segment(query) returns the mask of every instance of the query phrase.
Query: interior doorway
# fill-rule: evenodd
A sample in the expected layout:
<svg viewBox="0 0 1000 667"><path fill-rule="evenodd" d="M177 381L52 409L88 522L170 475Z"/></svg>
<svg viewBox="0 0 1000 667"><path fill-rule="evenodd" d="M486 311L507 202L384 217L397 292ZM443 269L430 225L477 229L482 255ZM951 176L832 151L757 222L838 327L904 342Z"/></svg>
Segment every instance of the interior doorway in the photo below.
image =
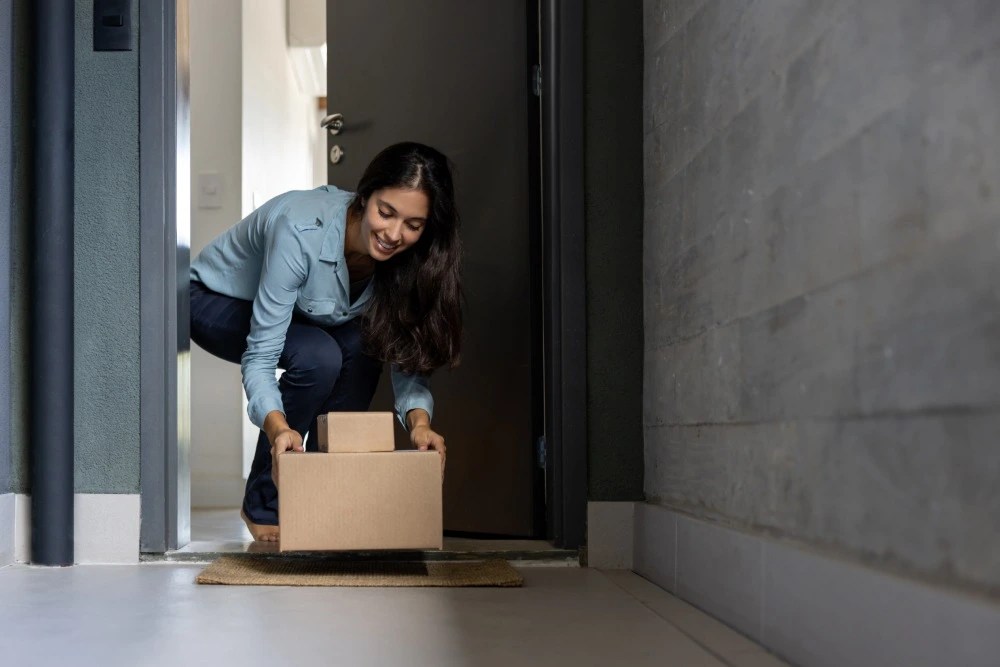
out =
<svg viewBox="0 0 1000 667"><path fill-rule="evenodd" d="M325 142L319 123L325 109L324 41L307 47L299 23L293 23L298 4L260 0L220 0L210 3L192 3L189 8L191 160L191 257L195 257L205 246L267 200L285 191L310 189L326 183ZM246 415L246 402L238 365L218 359L192 344L190 360L191 395L190 478L193 541L249 536L237 520L230 529L219 531L217 518L206 524L205 516L237 515L259 432ZM322 0L310 3L324 8Z"/></svg>
<svg viewBox="0 0 1000 667"><path fill-rule="evenodd" d="M448 472L444 488L444 524L446 533L531 538L545 535L544 478L537 451L544 427L541 351L542 311L540 106L532 70L539 53L538 6L536 2L472 3L462 0L407 3L396 0L339 0L330 3L327 18L329 111L344 119L342 128L328 139L329 148L340 160L328 160L329 183L353 190L370 158L387 145L412 139L438 148L453 160L457 202L462 218L464 317L463 361L457 369L436 371L431 382L435 400L435 427L449 442ZM393 399L387 370L377 392L373 409L392 410ZM397 449L409 446L406 433L397 426Z"/></svg>
<svg viewBox="0 0 1000 667"><path fill-rule="evenodd" d="M478 388L485 391L495 388L512 395L526 408L520 410L524 418L517 427L521 432L516 440L500 435L486 445L501 442L514 453L496 477L504 480L497 488L517 486L509 484L508 468L519 466L527 482L507 498L516 498L521 493L521 501L513 502L504 497L496 505L519 506L520 528L478 529L471 523L463 523L470 515L460 512L452 530L464 533L508 537L547 537L562 545L574 547L582 540L585 501L585 441L581 438L571 444L562 438L573 434L573 423L583 424L582 400L574 411L568 402L581 397L565 387L583 387L579 380L584 371L579 365L564 362L574 345L580 342L579 333L583 330L583 313L565 298L573 290L582 291L582 280L572 279L573 271L582 276L582 246L559 242L580 234L573 228L574 223L582 230L582 216L572 224L553 225L551 216L558 198L564 206L573 197L582 195L558 179L573 182L573 169L567 169L564 160L573 166L572 151L549 150L547 162L540 148L544 127L552 128L548 134L554 148L573 134L561 130L561 137L553 129L559 124L554 113L557 86L552 86L551 105L543 108L538 96L544 86L530 65L542 61L540 27L548 10L553 28L556 6L542 7L532 1L517 7L520 56L510 65L520 89L515 94L497 94L497 102L486 109L477 109L479 115L489 113L520 114L526 142L532 142L513 154L520 153L520 175L524 203L523 215L494 215L492 221L494 226L509 224L509 217L518 217L528 230L523 239L512 245L522 250L518 259L523 260L520 275L513 275L511 282L518 278L525 287L520 300L507 294L498 300L484 279L471 296L478 299L480 314L509 312L511 301L517 301L529 319L524 338L519 344L524 353L516 363L515 373L501 363L490 369L488 363L471 364L480 376L494 372L499 381ZM184 404L191 390L187 368L186 285L187 258L184 235L179 219L186 189L183 176L190 177L190 195L196 207L199 199L218 192L218 181L210 170L187 173L184 163L188 156L183 151L181 125L186 112L181 110L185 103L186 48L188 39L183 22L188 5L181 0L165 9L150 8L144 25L154 25L156 17L161 19L164 27L159 44L144 36L144 50L139 59L147 64L159 59L178 63L172 77L169 67L164 68L164 78L141 84L141 104L159 111L163 122L162 144L159 151L147 150L143 156L143 170L160 168L165 173L159 204L163 207L162 236L158 240L152 230L144 235L143 255L152 266L160 253L166 273L163 323L166 331L176 330L177 336L161 336L167 359L155 356L156 337L151 337L143 344L144 371L159 365L163 370L163 387L144 372L144 406L152 404L158 389L163 402L143 421L143 551L160 552L183 546L191 536L188 522L191 512L183 497L191 481L192 452L186 430L192 427L185 416ZM359 143L351 155L360 163L374 156L375 146L410 137L439 147L459 163L461 169L497 167L487 159L490 152L464 139L450 143L448 140L413 136L412 129L403 136L390 136L401 131L400 119L416 118L416 114L398 114L388 121L384 118L378 124L348 106L336 109L346 115L345 133L341 140L362 139L364 128L386 125L392 131L372 134L367 150ZM144 327L156 328L155 298L153 284L144 287ZM447 116L438 105L457 106L454 94L435 96L427 112L438 116ZM470 477L489 468L491 450L477 461L471 456ZM464 420L460 411L454 425L472 434L477 426L482 428L483 415L478 420ZM543 210L541 200L542 180L552 183L557 194ZM143 200L156 208L155 179L144 188ZM398 19L406 17L392 2L383 3L381 10ZM501 261L496 254L491 258L483 251L476 258L488 271L491 261ZM412 32L419 39L419 31L412 31L413 17L399 21L399 30ZM473 504L456 495L452 506L464 511ZM498 237L487 236L478 242L481 248L496 245ZM508 426L501 417L494 422L491 437ZM484 510L497 496L486 493L478 505ZM357 176L338 181L339 186L352 189ZM373 8L366 3L357 3L353 11L365 13ZM502 327L502 319L482 320L486 326ZM346 19L343 12L354 3L337 3L341 19ZM169 293L177 294L176 310L171 313ZM157 85L164 95L158 103L152 98ZM488 359L488 341L479 352L480 359ZM348 20L338 24L336 17L330 17L329 26L350 25ZM449 13L447 1L435 10ZM163 434L156 433L157 418L163 426ZM496 161L509 173L512 164ZM498 103L518 99L511 108ZM582 24L567 23L582 34ZM251 194L250 206L262 204ZM576 262L566 260L580 249ZM454 476L451 456L449 457L449 476ZM550 34L549 46L555 46L554 34ZM252 0L237 3L242 6L253 5ZM465 363L469 363L469 347L466 347ZM510 382L518 374L523 382ZM468 156L470 167L461 167ZM461 174L457 177L461 197ZM431 67L422 76L431 77ZM435 395L440 395L435 377ZM364 21L364 16L355 17L355 21ZM380 80L367 72L370 80ZM177 267L172 277L169 267ZM548 449L538 445L548 442ZM169 148L177 149L172 157ZM497 17L486 17L487 23ZM311 113L319 113L319 105ZM471 375L466 382L475 382ZM490 478L487 470L483 480ZM462 389L454 390L457 397ZM161 246L154 248L157 239Z"/></svg>

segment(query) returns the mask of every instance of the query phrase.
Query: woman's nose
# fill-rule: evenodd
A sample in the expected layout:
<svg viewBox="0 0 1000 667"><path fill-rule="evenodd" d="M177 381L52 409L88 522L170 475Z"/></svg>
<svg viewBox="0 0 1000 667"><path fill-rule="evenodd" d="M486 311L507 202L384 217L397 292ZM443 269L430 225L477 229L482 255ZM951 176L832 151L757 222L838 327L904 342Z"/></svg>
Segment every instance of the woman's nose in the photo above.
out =
<svg viewBox="0 0 1000 667"><path fill-rule="evenodd" d="M388 226L385 231L385 234L388 240L394 243L398 242L401 238L402 221L395 221Z"/></svg>

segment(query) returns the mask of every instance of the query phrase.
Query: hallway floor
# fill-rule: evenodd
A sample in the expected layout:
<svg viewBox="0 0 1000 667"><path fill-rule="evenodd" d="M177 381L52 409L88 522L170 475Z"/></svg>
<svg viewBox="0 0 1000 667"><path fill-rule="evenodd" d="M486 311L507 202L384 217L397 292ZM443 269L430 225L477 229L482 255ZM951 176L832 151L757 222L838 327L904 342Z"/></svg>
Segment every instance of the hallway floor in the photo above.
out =
<svg viewBox="0 0 1000 667"><path fill-rule="evenodd" d="M196 586L194 579L202 565L146 564L131 566L78 566L70 568L11 566L0 569L0 663L25 667L65 664L110 667L201 665L405 665L438 667L508 665L585 666L772 667L785 664L754 643L632 573L567 567L524 567L525 587L518 589L401 589Z"/></svg>
<svg viewBox="0 0 1000 667"><path fill-rule="evenodd" d="M265 553L278 551L275 543L255 543L239 514L239 507L229 509L193 509L191 513L191 542L172 554L190 554L256 552ZM504 551L540 554L559 551L546 541L522 539L478 539L451 537L444 537L444 551L461 552Z"/></svg>

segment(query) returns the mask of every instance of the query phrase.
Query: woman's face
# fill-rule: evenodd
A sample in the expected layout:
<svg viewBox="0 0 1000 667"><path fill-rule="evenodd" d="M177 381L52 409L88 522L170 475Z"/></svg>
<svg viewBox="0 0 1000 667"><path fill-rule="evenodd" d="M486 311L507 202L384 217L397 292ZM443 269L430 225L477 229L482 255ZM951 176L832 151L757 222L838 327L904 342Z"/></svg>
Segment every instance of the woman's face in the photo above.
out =
<svg viewBox="0 0 1000 667"><path fill-rule="evenodd" d="M373 259L383 261L406 250L418 241L426 226L429 209L429 200L426 194L420 190L397 188L387 188L373 192L366 202L360 232L362 245Z"/></svg>

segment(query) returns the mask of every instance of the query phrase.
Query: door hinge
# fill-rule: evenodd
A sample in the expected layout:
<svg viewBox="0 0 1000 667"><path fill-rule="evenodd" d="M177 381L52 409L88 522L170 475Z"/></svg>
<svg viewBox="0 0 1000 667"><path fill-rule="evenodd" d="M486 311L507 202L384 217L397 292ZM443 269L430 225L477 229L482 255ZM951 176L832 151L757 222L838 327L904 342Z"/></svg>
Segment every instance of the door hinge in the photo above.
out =
<svg viewBox="0 0 1000 667"><path fill-rule="evenodd" d="M544 436L541 436L537 438L535 445L536 451L536 460L537 466L544 471L546 468L547 453L546 440Z"/></svg>
<svg viewBox="0 0 1000 667"><path fill-rule="evenodd" d="M534 95L541 98L542 90L542 72L540 63L533 66L532 79L532 87Z"/></svg>

